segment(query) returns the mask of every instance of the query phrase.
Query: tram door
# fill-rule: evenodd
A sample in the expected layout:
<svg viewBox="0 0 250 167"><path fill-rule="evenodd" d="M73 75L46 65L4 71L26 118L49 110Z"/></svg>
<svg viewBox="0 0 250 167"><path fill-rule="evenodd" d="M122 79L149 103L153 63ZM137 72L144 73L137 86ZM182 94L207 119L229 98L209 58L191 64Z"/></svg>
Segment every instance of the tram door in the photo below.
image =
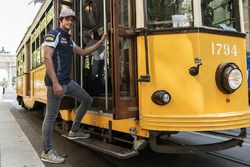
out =
<svg viewBox="0 0 250 167"><path fill-rule="evenodd" d="M82 85L93 98L92 110L103 110L103 111L114 115L113 119L122 119L136 117L138 112L137 101L137 89L135 81L136 68L135 67L136 62L135 37L130 33L134 27L134 15L134 0L106 0L107 25L108 39L106 52L106 56L102 57L98 55L102 55L103 48L100 48L97 55L96 54L84 57L81 61L82 77L80 80L82 81ZM84 1L80 1L80 30L79 30L81 38L80 43L82 47L89 46L99 40L104 31L104 23L103 0L86 0ZM106 59L107 65L107 78L105 75L104 59Z"/></svg>
<svg viewBox="0 0 250 167"><path fill-rule="evenodd" d="M137 117L138 113L137 87L136 80L136 43L135 36L133 32L135 24L135 0L113 0L112 3L113 10L112 8L113 15L112 19L113 29L112 37L113 43L113 64L114 86L113 91L114 89L115 108L114 119L123 119L128 118Z"/></svg>
<svg viewBox="0 0 250 167"><path fill-rule="evenodd" d="M112 84L113 86L111 67L112 69L112 55L111 50L112 50L111 32L110 5L110 1L107 0L106 6L107 12L106 19L109 26L108 31L109 37L107 40L107 49L105 55L105 47L103 46L98 49L91 54L81 58L81 65L80 69L82 69L79 79L82 87L86 90L93 99L93 103L91 107L91 111L102 111L106 113L113 114L113 95ZM79 30L76 32L79 32L80 39L79 43L82 48L89 47L97 42L102 36L104 32L104 23L103 0L86 0L78 2L79 10ZM105 58L107 61L107 68L105 68ZM105 73L105 69L107 69L107 78Z"/></svg>

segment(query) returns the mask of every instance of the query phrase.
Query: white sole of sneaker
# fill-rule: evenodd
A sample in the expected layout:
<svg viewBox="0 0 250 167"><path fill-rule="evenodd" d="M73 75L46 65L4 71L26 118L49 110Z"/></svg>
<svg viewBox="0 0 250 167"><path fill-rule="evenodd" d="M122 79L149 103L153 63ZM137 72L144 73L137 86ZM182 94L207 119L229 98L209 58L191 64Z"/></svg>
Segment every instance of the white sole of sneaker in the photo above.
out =
<svg viewBox="0 0 250 167"><path fill-rule="evenodd" d="M90 136L86 137L71 137L67 135L64 134L61 136L71 140L78 139L85 139L90 138Z"/></svg>
<svg viewBox="0 0 250 167"><path fill-rule="evenodd" d="M80 139L86 139L90 137L68 137L70 136L66 137L71 140Z"/></svg>
<svg viewBox="0 0 250 167"><path fill-rule="evenodd" d="M47 159L41 158L42 161L56 164L64 163L65 160L61 162L57 162L53 161Z"/></svg>

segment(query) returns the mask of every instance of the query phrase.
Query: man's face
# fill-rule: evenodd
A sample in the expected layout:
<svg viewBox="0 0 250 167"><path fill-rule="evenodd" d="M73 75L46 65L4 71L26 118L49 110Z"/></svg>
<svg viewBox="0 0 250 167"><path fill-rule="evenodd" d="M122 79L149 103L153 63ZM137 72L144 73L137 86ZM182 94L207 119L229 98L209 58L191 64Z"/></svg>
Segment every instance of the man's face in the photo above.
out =
<svg viewBox="0 0 250 167"><path fill-rule="evenodd" d="M71 17L64 17L61 22L60 24L60 28L64 29L64 30L68 31L73 28L73 24L75 20L75 18L70 16Z"/></svg>

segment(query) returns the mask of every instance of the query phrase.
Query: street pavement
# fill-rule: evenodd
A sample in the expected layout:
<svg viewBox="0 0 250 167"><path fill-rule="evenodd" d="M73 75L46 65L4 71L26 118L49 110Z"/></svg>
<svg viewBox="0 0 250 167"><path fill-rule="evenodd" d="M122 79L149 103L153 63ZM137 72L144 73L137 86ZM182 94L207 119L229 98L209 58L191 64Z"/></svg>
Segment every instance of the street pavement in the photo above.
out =
<svg viewBox="0 0 250 167"><path fill-rule="evenodd" d="M25 135L14 117L11 112L12 107L7 103L10 102L14 102L15 99L11 98L10 99L7 97L12 95L10 94L5 97L6 96L2 94L2 91L0 91L0 166L3 167L44 167L44 166L27 137ZM13 92L14 94L14 91L10 91L8 92Z"/></svg>

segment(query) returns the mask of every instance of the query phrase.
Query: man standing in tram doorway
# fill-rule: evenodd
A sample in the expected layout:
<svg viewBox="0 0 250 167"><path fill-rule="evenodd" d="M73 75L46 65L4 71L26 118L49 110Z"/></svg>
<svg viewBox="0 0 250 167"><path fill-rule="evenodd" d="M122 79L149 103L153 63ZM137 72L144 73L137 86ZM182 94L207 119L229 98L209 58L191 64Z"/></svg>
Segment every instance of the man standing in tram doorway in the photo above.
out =
<svg viewBox="0 0 250 167"><path fill-rule="evenodd" d="M70 9L65 9L60 13L59 20L60 26L50 31L45 37L44 50L46 71L45 80L45 84L47 87L47 99L46 114L43 122L42 129L42 137L43 149L41 157L43 161L54 163L63 163L65 159L57 154L53 147L52 142L53 127L57 117L61 101L64 95L72 97L80 101L81 103L77 109L75 119L72 126L68 136L71 139L86 138L90 137L90 134L80 131L80 123L85 114L87 110L91 105L93 101L87 92L82 88L77 83L70 79L71 67L73 52L83 56L87 55L91 53L99 48L103 45L106 35L104 34L98 42L91 46L83 49L76 45L72 40L69 33L70 29L72 29L74 21L76 20L75 12Z"/></svg>

